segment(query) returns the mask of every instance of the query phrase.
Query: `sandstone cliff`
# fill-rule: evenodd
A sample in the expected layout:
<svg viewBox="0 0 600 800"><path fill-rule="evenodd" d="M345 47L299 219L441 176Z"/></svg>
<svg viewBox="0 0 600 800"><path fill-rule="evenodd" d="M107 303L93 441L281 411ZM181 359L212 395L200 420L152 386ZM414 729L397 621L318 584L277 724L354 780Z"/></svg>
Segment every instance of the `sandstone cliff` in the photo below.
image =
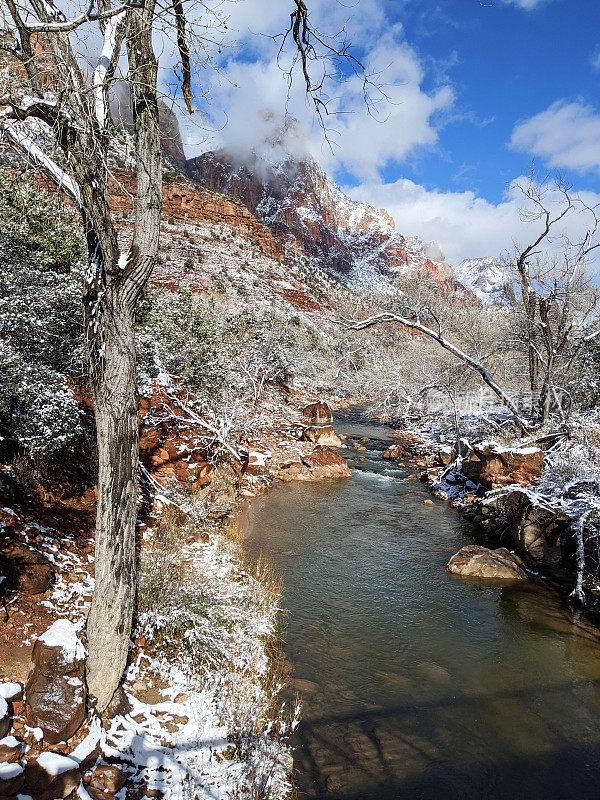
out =
<svg viewBox="0 0 600 800"><path fill-rule="evenodd" d="M388 283L398 276L423 272L439 285L444 293L462 289L452 269L444 260L439 249L414 237L401 234L395 228L393 219L387 212L350 199L328 177L312 158L296 159L291 156L269 163L252 154L242 161L224 151L206 153L187 162L186 169L191 178L212 190L238 198L263 222L286 248L311 259L321 268L345 281L368 287Z"/></svg>

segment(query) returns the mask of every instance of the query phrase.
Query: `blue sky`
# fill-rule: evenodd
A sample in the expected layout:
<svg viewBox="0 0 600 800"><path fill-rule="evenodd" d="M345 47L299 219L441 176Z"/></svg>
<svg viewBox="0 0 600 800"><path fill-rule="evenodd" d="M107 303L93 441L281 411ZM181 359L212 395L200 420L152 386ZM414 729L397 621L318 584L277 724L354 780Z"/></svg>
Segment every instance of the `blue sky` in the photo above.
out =
<svg viewBox="0 0 600 800"><path fill-rule="evenodd" d="M493 7L482 7L468 0L453 0L441 3L430 0L415 2L386 2L385 6L391 19L401 20L407 38L424 61L431 60L431 68L422 86L429 89L439 80L450 81L456 94L455 106L440 122L439 143L433 148L417 151L402 164L392 164L383 172L387 181L403 176L427 185L451 191L470 189L495 202L499 201L507 184L530 165L531 154L513 149L509 145L515 124L545 110L560 98L600 107L600 69L593 67L593 57L600 52L600 4L595 0L555 0L539 3L529 10L498 0ZM600 189L598 171L591 173L569 173L581 188Z"/></svg>
<svg viewBox="0 0 600 800"><path fill-rule="evenodd" d="M560 171L590 203L600 202L600 9L599 0L498 0L486 7L473 0L308 0L313 23L327 33L344 26L368 69L381 74L391 101L372 118L363 103L360 80L347 73L327 85L331 110L349 112L328 118L333 149L326 144L300 80L295 81L288 99L286 78L272 37L288 25L290 0L213 0L229 16L227 34L234 46L223 45L218 56L219 71L198 72L198 84L209 90L207 103L203 102L209 132L183 120L184 139L189 157L218 146L241 152L260 150L268 159L278 155L264 145L287 112L293 114L299 124L284 146L301 155L309 151L352 197L389 210L401 232L438 242L452 265L465 258L500 254L528 236L521 220L521 196L511 186L528 172L533 160L538 176Z"/></svg>

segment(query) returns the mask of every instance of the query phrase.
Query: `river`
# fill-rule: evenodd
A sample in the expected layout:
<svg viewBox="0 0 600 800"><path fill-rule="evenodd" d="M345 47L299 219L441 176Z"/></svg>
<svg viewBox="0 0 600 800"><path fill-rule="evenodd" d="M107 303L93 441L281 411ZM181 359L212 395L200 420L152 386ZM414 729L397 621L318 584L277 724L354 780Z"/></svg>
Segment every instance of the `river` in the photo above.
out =
<svg viewBox="0 0 600 800"><path fill-rule="evenodd" d="M560 599L544 585L529 583L506 587L486 587L447 575L444 564L463 544L482 541L481 534L447 504L422 505L429 493L407 470L381 458L391 438L389 428L362 419L357 412L336 413L336 430L356 440L368 436L367 452L343 451L353 469L352 480L287 484L251 501L245 514L246 546L251 556L263 553L283 577L286 614L286 656L293 666L292 687L301 693L304 716L293 741L298 797L325 800L449 799L568 800L600 799L600 643L593 629L578 625Z"/></svg>

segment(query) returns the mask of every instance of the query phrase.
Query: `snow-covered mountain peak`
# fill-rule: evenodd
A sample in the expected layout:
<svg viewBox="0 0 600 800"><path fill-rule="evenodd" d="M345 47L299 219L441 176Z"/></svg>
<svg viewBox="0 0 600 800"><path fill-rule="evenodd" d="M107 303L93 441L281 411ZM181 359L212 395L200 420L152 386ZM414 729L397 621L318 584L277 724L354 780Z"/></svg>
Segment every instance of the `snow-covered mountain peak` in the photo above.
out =
<svg viewBox="0 0 600 800"><path fill-rule="evenodd" d="M503 266L494 257L483 257L465 260L456 268L456 275L459 281L479 298L483 305L495 305L506 306L515 303L515 292L512 278Z"/></svg>
<svg viewBox="0 0 600 800"><path fill-rule="evenodd" d="M349 198L335 182L330 179L313 158L279 153L267 159L253 151L240 160L240 154L217 150L187 161L187 171L190 176L210 189L237 197L263 222L286 248L308 258L323 270L345 282L382 290L389 289L397 276L423 274L443 293L463 290L452 269L446 262L440 249L435 243L425 243L416 237L403 234L396 230L393 218L387 212Z"/></svg>

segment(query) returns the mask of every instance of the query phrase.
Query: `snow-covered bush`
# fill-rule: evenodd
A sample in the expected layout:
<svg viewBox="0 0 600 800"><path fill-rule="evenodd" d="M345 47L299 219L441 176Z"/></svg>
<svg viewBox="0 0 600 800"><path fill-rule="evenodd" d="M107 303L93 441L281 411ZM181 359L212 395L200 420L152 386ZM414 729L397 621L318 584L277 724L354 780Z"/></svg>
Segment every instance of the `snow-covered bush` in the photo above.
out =
<svg viewBox="0 0 600 800"><path fill-rule="evenodd" d="M590 412L574 415L571 421L571 428L572 432L570 438L562 442L546 455L543 474L539 487L540 491L552 494L560 493L564 487L576 481L585 481L600 486L600 410L596 408L595 412Z"/></svg>
<svg viewBox="0 0 600 800"><path fill-rule="evenodd" d="M58 200L13 173L4 165L0 169L0 436L31 457L45 457L72 443L80 432L78 410L68 383L81 376L83 359L81 306L82 244L74 214L61 206Z"/></svg>
<svg viewBox="0 0 600 800"><path fill-rule="evenodd" d="M226 384L229 365L228 361L227 344L224 340L223 322L216 313L212 304L200 295L184 292L175 293L168 291L151 289L146 292L138 310L138 365L139 381L142 389L163 371L181 380L186 387L201 399L210 404L221 401Z"/></svg>
<svg viewBox="0 0 600 800"><path fill-rule="evenodd" d="M151 289L146 292L138 314L138 373L141 390L164 372L180 380L185 387L195 394L198 406L220 408L232 401L249 398L258 400L266 386L273 384L284 385L290 377L290 368L286 348L290 343L290 337L281 325L247 312L230 314L226 309L216 306L213 299L189 292L173 292Z"/></svg>
<svg viewBox="0 0 600 800"><path fill-rule="evenodd" d="M275 642L280 605L280 585L264 563L251 570L246 564L240 539L234 531L212 531L210 541L203 543L184 543L190 531L180 522L174 506L169 506L147 537L141 556L138 596L137 633L150 642L155 666L167 674L173 664L187 677L186 691L202 691L209 695L214 712L225 730L229 747L224 763L232 773L234 786L230 796L246 800L284 800L291 788L288 778L292 761L285 743L297 721L300 707L284 710L279 697L283 683L273 655L277 649ZM191 785L187 797L204 797L202 790Z"/></svg>

